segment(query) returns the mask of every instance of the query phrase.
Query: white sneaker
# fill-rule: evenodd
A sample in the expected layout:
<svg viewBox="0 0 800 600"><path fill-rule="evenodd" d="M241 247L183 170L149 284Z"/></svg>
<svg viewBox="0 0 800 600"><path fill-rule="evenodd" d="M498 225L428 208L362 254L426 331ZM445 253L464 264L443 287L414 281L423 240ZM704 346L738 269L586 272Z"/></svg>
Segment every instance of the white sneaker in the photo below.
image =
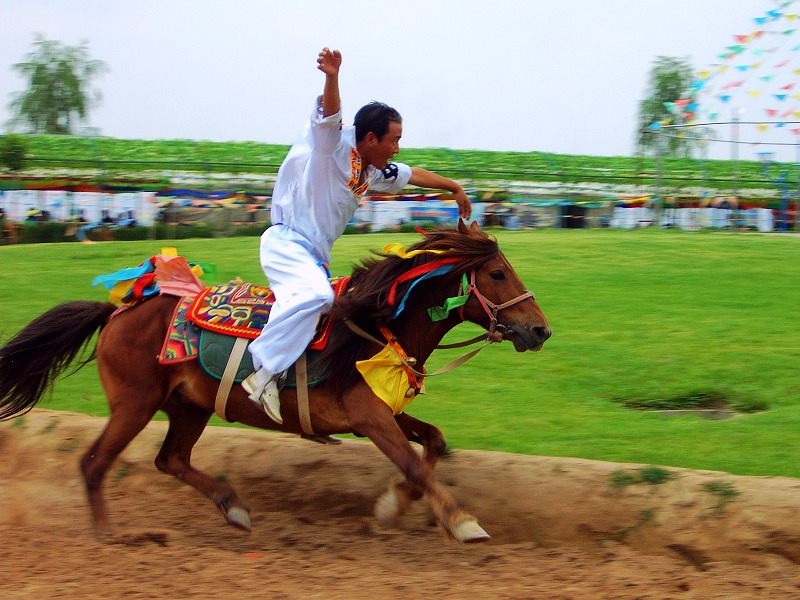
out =
<svg viewBox="0 0 800 600"><path fill-rule="evenodd" d="M280 410L280 403L278 381L273 378L266 385L259 399L259 402L267 415L274 421L279 424L283 424L283 419Z"/></svg>
<svg viewBox="0 0 800 600"><path fill-rule="evenodd" d="M277 378L273 377L264 382L265 373L260 370L249 375L242 383L243 388L248 392L250 400L261 406L267 415L278 424L282 424L283 420L280 412L279 383Z"/></svg>

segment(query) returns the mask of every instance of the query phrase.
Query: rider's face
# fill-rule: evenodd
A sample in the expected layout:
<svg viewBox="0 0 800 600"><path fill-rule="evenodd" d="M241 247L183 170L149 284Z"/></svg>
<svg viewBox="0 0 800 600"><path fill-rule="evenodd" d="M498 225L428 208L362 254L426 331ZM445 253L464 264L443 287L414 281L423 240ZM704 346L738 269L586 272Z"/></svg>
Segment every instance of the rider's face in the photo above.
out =
<svg viewBox="0 0 800 600"><path fill-rule="evenodd" d="M399 143L402 136L402 124L391 121L389 124L389 128L382 138L378 139L376 135L372 132L368 133L365 139L368 143L367 150L364 154L368 161L377 168L384 169L389 162L400 150Z"/></svg>

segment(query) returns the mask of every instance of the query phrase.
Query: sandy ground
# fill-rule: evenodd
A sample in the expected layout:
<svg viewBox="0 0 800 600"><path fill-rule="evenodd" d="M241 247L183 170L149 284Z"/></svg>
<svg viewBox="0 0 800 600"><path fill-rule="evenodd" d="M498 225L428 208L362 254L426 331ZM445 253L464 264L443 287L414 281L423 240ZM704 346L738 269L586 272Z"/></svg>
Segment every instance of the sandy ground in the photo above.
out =
<svg viewBox="0 0 800 600"><path fill-rule="evenodd" d="M124 453L109 475L106 490L116 534L100 543L90 533L88 510L77 466L80 455L104 425L104 419L38 410L23 419L0 424L0 598L388 598L420 597L453 598L800 598L800 479L736 477L724 473L670 469L678 477L659 486L642 483L615 489L611 484L615 472L637 473L639 466L570 459L458 450L440 464L437 476L493 537L488 543L465 546L447 542L431 521L423 499L394 531L381 529L372 518L373 503L396 473L395 469L369 442L349 441L338 447L322 446L292 437L252 430L208 428L195 449L194 463L215 476L228 479L252 509L253 532L249 534L226 525L214 506L191 488L155 469L152 462L165 431L164 423L152 423ZM708 490L708 483L740 494L726 504Z"/></svg>

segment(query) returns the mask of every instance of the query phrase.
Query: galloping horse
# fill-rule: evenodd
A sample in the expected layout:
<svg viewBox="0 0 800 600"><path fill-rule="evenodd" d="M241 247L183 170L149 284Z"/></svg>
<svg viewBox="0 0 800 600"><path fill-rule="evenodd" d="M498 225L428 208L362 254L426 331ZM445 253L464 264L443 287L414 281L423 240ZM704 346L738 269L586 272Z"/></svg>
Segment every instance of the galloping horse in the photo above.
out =
<svg viewBox="0 0 800 600"><path fill-rule="evenodd" d="M425 362L449 330L466 320L486 328L489 340L509 339L518 352L539 351L552 333L540 308L501 252L496 241L473 224L468 227L460 222L458 229L440 229L405 251L382 258L369 258L355 268L345 293L338 296L329 315L334 321L330 340L318 359L325 374L322 383L308 389L308 408L315 433L321 437L349 432L370 439L400 470L406 479L391 486L376 503L376 515L384 524L396 521L416 499L426 495L445 534L463 543L489 538L473 517L459 508L453 496L434 479L434 467L447 448L440 430L403 412L395 412L357 371L355 362L373 358L389 346L378 339L387 333L393 356L403 356L401 367L411 373L423 374ZM101 381L109 403L111 414L104 430L80 460L96 535L111 531L102 487L105 475L114 460L160 409L170 420L167 434L154 462L157 468L180 479L213 500L230 524L250 530L249 509L232 487L194 468L190 462L192 450L213 413L219 381L206 375L196 360L164 365L156 360L180 298L163 293L111 317L118 307L111 302L73 301L55 307L33 320L0 349L0 420L30 411L50 385L88 346L96 330L101 330L93 354L77 368L96 358ZM284 387L280 396L283 425L276 424L248 397L241 385L232 386L226 410L226 419L261 428L303 434L297 390ZM434 321L427 309L441 306L444 312ZM408 443L415 442L423 447L422 457ZM455 296L461 298L450 311L446 306ZM432 269L435 262L450 269Z"/></svg>

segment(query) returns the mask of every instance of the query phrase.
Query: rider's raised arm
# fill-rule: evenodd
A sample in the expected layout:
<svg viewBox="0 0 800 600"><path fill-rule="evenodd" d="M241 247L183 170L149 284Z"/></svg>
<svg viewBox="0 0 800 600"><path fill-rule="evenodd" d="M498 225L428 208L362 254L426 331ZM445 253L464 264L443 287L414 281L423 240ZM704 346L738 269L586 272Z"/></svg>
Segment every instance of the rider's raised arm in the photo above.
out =
<svg viewBox="0 0 800 600"><path fill-rule="evenodd" d="M322 99L323 117L328 117L338 112L341 107L338 79L339 71L342 61L341 53L337 50L331 50L326 47L319 54L318 61L318 69L322 71L326 76Z"/></svg>

